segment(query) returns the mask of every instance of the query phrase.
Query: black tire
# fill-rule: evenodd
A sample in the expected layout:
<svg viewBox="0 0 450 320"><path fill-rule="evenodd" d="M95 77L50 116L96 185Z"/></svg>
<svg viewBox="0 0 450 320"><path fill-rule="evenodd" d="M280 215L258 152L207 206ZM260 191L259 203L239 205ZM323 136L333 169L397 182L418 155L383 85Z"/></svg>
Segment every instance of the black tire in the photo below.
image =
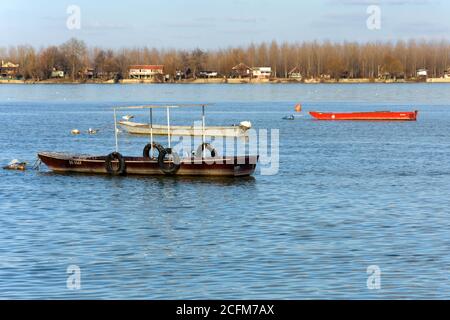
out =
<svg viewBox="0 0 450 320"><path fill-rule="evenodd" d="M195 155L198 158L202 158L203 156L203 152L205 149L209 151L212 158L214 158L218 155L216 150L215 149L211 144L207 143L202 143L197 149Z"/></svg>
<svg viewBox="0 0 450 320"><path fill-rule="evenodd" d="M174 175L180 168L180 159L179 155L170 148L166 148L166 149L163 148L160 152L158 158L158 164L162 172L167 175ZM174 161L166 162L165 163L165 159L166 155L172 155Z"/></svg>
<svg viewBox="0 0 450 320"><path fill-rule="evenodd" d="M143 150L143 157L146 158L150 158L150 152L152 148L152 143L151 145L150 143L146 145ZM164 148L163 146L158 143L153 142L153 149L159 150L158 151L158 156ZM157 156L156 158L158 158Z"/></svg>
<svg viewBox="0 0 450 320"><path fill-rule="evenodd" d="M106 157L105 163L105 167L108 174L116 176L123 175L126 173L126 165L125 160L121 154L117 152L113 152ZM115 160L119 161L118 162L118 167L116 168L113 167L112 162Z"/></svg>

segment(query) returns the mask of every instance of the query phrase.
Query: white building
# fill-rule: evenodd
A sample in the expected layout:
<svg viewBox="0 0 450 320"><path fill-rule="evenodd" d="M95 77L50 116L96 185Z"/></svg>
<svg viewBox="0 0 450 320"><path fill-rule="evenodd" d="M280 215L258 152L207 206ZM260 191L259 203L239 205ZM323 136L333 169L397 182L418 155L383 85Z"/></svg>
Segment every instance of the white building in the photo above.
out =
<svg viewBox="0 0 450 320"><path fill-rule="evenodd" d="M300 80L302 79L302 75L299 67L294 67L293 69L289 71L288 76L288 77L292 79L296 79Z"/></svg>
<svg viewBox="0 0 450 320"><path fill-rule="evenodd" d="M417 77L427 77L428 75L428 71L425 69L420 69L418 70L417 71Z"/></svg>
<svg viewBox="0 0 450 320"><path fill-rule="evenodd" d="M449 68L445 71L444 76L445 79L450 79L450 68Z"/></svg>
<svg viewBox="0 0 450 320"><path fill-rule="evenodd" d="M218 72L216 71L200 71L198 75L201 78L217 78L218 76Z"/></svg>
<svg viewBox="0 0 450 320"><path fill-rule="evenodd" d="M164 66L162 65L133 65L129 67L129 78L132 79L152 79L163 76L163 72Z"/></svg>
<svg viewBox="0 0 450 320"><path fill-rule="evenodd" d="M271 77L272 73L272 71L271 67L256 67L252 68L252 76L255 78L263 79L267 79Z"/></svg>
<svg viewBox="0 0 450 320"><path fill-rule="evenodd" d="M51 74L51 78L64 78L65 76L65 72L61 70L56 70L58 69L54 68Z"/></svg>
<svg viewBox="0 0 450 320"><path fill-rule="evenodd" d="M12 79L18 76L19 72L19 64L15 64L11 62L4 62L2 59L0 67L0 77L3 78L7 78Z"/></svg>

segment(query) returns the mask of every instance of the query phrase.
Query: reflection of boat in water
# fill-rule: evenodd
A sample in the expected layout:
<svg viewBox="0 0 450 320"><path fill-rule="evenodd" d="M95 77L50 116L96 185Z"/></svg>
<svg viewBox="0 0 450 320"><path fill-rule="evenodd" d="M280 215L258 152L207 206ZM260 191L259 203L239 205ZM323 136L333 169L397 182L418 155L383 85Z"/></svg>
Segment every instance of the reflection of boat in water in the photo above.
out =
<svg viewBox="0 0 450 320"><path fill-rule="evenodd" d="M252 125L249 121L244 121L235 126L208 126L203 129L202 126L173 126L171 125L169 130L167 125L163 125L153 124L153 125L128 121L119 121L118 123L121 127L124 130L131 134L140 135L150 135L152 130L152 135L159 135L166 136L170 133L171 136L192 136L225 137L236 137L245 136Z"/></svg>
<svg viewBox="0 0 450 320"><path fill-rule="evenodd" d="M170 109L180 106L139 106L141 107L114 108L116 150L107 156L77 155L58 152L38 152L39 159L55 172L71 172L101 174L118 175L132 174L141 175L172 175L195 176L248 176L254 173L258 160L258 155L238 156L218 156L216 151L210 144L205 142L205 134L203 134L202 144L198 148L194 156L181 158L171 147ZM145 146L142 157L122 156L119 152L116 110L129 109L148 109L152 118L152 111L156 108L165 108L167 112L168 130L167 129L168 143L167 149L153 141L153 125L151 119L150 124L150 143ZM200 131L206 132L204 106L203 104L202 126ZM206 156L207 150L211 156Z"/></svg>
<svg viewBox="0 0 450 320"><path fill-rule="evenodd" d="M329 112L331 113L317 112L310 112L311 116L318 120L337 120L370 121L416 121L417 119L418 111L408 112L377 111L372 112L359 112L341 113L337 113Z"/></svg>

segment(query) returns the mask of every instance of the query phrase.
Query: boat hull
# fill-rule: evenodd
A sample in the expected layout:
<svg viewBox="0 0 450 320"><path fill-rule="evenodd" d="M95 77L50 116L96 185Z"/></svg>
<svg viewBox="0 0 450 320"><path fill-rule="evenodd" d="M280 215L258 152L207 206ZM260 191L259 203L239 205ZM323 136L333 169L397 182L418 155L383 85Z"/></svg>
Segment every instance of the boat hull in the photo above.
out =
<svg viewBox="0 0 450 320"><path fill-rule="evenodd" d="M206 127L203 133L202 127L188 126L170 126L170 136L203 136L203 135L211 137L237 137L246 136L248 128L245 128L240 126L228 127L210 126ZM118 124L122 129L131 134L138 135L151 135L149 134L167 136L169 131L166 125L153 125L151 129L149 124L138 123L130 121L120 121Z"/></svg>
<svg viewBox="0 0 450 320"><path fill-rule="evenodd" d="M380 111L374 112L364 112L342 113L334 113L314 112L310 112L311 116L318 120L323 120L336 121L340 120L355 121L416 121L417 119L418 111L408 112L402 112Z"/></svg>
<svg viewBox="0 0 450 320"><path fill-rule="evenodd" d="M188 158L182 159L179 170L173 175L196 176L228 176L232 177L253 175L259 156L242 156L239 157L206 158L202 159ZM97 174L108 174L105 164L106 156L98 156L72 155L64 153L46 152L40 152L38 155L39 159L53 171L62 173L69 172ZM166 175L161 171L157 159L152 159L140 157L124 157L126 168L126 174L133 175ZM117 163L117 160L111 163Z"/></svg>

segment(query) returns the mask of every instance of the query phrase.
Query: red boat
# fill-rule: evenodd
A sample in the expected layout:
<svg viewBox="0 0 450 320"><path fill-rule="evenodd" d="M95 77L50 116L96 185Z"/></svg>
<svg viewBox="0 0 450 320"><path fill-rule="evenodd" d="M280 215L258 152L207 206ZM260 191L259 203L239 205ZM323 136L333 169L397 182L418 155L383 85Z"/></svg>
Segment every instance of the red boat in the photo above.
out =
<svg viewBox="0 0 450 320"><path fill-rule="evenodd" d="M408 112L377 111L371 112L362 112L342 113L338 113L330 112L332 113L319 112L315 112L313 111L309 113L313 117L318 120L334 120L373 121L416 121L417 119L418 111Z"/></svg>

